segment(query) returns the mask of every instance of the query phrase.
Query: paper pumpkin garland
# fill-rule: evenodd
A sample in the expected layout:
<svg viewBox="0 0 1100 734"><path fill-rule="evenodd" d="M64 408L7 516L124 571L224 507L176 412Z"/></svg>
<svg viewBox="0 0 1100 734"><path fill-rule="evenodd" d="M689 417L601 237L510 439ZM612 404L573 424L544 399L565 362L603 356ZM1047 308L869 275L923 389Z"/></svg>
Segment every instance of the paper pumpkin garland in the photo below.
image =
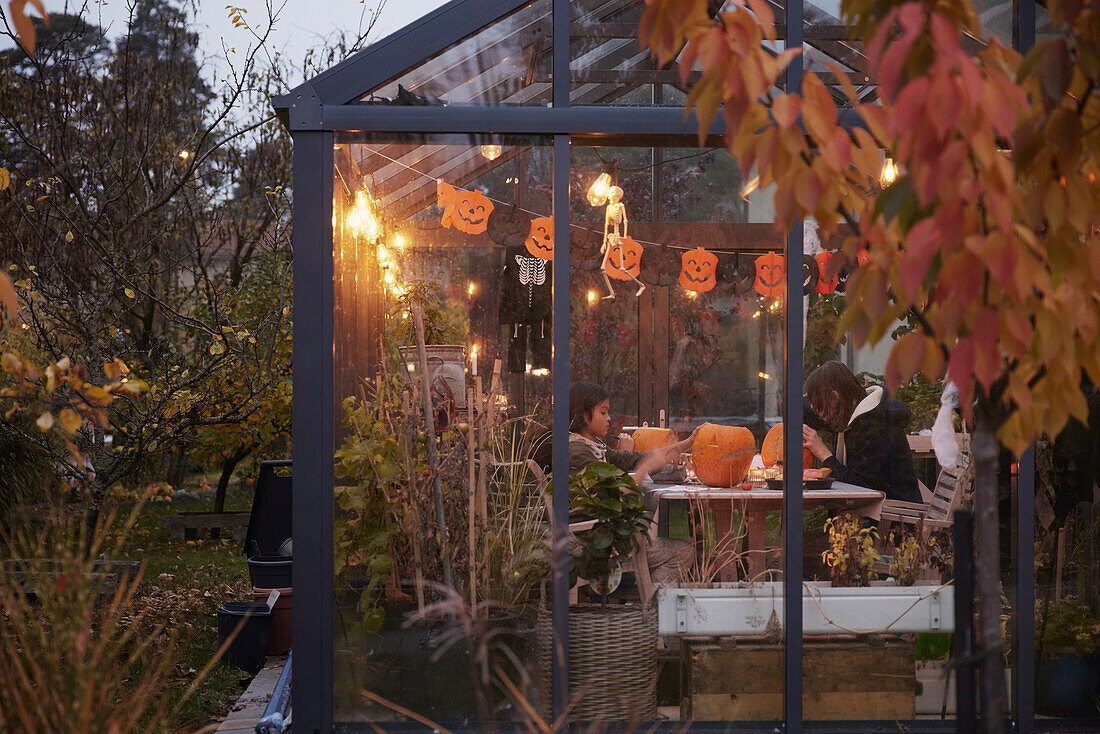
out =
<svg viewBox="0 0 1100 734"><path fill-rule="evenodd" d="M623 236L609 241L609 252L604 262L604 271L610 278L623 281L637 279L640 272L641 259L644 249L641 244L630 237Z"/></svg>
<svg viewBox="0 0 1100 734"><path fill-rule="evenodd" d="M681 256L681 268L678 283L687 290L698 293L704 293L713 289L716 284L716 269L718 261L717 256L701 247L683 252Z"/></svg>
<svg viewBox="0 0 1100 734"><path fill-rule="evenodd" d="M832 277L826 280L829 274L829 265L834 253L828 251L824 251L815 255L815 259L818 265L819 278L815 289L818 294L831 294L836 290L839 279L839 272L833 272Z"/></svg>
<svg viewBox="0 0 1100 734"><path fill-rule="evenodd" d="M529 233L524 242L526 249L532 256L549 261L553 260L554 241L553 234L553 221L551 217L539 217L531 220Z"/></svg>
<svg viewBox="0 0 1100 734"><path fill-rule="evenodd" d="M481 234L486 231L489 217L494 208L491 200L479 191L458 190L440 179L437 179L437 206L443 210L441 224L446 228L453 227L468 234Z"/></svg>
<svg viewBox="0 0 1100 734"><path fill-rule="evenodd" d="M529 234L531 227L531 219L527 212L517 206L496 206L487 221L487 234L490 240L506 247L515 247L521 245Z"/></svg>
<svg viewBox="0 0 1100 734"><path fill-rule="evenodd" d="M766 297L780 296L783 291L785 272L784 257L772 251L756 259L756 278L753 286L759 294Z"/></svg>

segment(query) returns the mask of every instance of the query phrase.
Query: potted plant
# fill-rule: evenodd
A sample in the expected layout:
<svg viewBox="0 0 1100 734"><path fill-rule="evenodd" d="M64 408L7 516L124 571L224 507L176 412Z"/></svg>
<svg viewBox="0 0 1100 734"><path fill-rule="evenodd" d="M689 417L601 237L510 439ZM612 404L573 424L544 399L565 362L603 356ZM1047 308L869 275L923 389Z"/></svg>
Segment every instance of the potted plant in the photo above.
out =
<svg viewBox="0 0 1100 734"><path fill-rule="evenodd" d="M460 408L466 404L465 373L466 348L463 344L469 329L468 314L453 306L442 304L437 284L416 279L406 284L405 288L396 298L387 316L387 325L392 328L392 338L402 362L400 372L414 378L419 374L420 358L414 319L411 315L415 308L419 308L423 316L425 350L427 359L429 384L440 374L451 390L456 403Z"/></svg>
<svg viewBox="0 0 1100 734"><path fill-rule="evenodd" d="M570 548L571 566L578 575L596 582L604 592L600 604L572 604L569 613L569 684L573 718L580 720L631 721L652 720L656 713L655 685L657 672L657 623L655 610L643 593L642 604L608 604L606 591L611 573L641 549L653 519L634 480L620 468L597 461L569 479L571 522L590 521L593 526L573 535ZM552 648L552 626L549 613L540 615L537 636L545 708L548 701ZM553 481L547 491L553 493Z"/></svg>
<svg viewBox="0 0 1100 734"><path fill-rule="evenodd" d="M1038 708L1042 714L1093 717L1100 711L1100 615L1071 597L1052 604L1040 623L1040 662L1038 670Z"/></svg>

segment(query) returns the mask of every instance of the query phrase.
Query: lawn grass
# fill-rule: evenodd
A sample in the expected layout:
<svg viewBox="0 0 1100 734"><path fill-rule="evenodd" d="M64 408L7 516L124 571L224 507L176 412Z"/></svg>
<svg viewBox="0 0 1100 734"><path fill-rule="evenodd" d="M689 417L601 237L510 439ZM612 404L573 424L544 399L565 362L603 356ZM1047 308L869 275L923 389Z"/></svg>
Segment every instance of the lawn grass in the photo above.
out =
<svg viewBox="0 0 1100 734"><path fill-rule="evenodd" d="M140 560L143 564L143 578L136 601L136 607L147 615L145 623L151 629L158 625L179 636L175 672L165 693L174 704L218 650L216 608L228 601L251 600L251 586L242 542L228 538L192 540L172 539L163 525L164 516L182 511L213 510L213 494L208 494L200 504L190 503L182 507L169 503L154 503L143 507L137 523L112 556L125 560ZM233 668L217 664L181 708L171 724L174 731L193 731L225 717L252 677ZM226 510L249 510L253 491L233 486L227 495ZM123 505L120 515L127 511Z"/></svg>

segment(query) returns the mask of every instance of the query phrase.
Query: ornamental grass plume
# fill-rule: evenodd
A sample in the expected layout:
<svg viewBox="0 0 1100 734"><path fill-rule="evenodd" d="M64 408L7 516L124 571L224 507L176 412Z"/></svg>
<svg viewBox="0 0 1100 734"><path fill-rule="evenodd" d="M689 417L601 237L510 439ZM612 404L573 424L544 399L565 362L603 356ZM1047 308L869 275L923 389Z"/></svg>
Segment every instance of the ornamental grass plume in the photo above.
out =
<svg viewBox="0 0 1100 734"><path fill-rule="evenodd" d="M196 675L182 696L173 702L164 693L178 661L179 637L158 625L151 628L145 617L152 610L136 608L135 599L143 572L104 574L95 560L117 548L133 528L144 502L138 502L114 535L114 511L87 536L83 522L56 513L47 525L22 524L3 532L4 578L0 585L0 732L79 732L85 734L165 731L184 702L192 695L229 643Z"/></svg>

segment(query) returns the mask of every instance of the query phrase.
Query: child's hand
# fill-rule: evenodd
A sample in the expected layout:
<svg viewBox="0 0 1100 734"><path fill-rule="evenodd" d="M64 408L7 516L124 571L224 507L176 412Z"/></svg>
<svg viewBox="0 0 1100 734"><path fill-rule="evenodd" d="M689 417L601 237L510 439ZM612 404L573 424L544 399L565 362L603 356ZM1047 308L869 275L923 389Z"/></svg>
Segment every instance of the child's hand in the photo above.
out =
<svg viewBox="0 0 1100 734"><path fill-rule="evenodd" d="M617 446L619 450L629 451L634 449L634 442L631 436L624 432L619 434Z"/></svg>

